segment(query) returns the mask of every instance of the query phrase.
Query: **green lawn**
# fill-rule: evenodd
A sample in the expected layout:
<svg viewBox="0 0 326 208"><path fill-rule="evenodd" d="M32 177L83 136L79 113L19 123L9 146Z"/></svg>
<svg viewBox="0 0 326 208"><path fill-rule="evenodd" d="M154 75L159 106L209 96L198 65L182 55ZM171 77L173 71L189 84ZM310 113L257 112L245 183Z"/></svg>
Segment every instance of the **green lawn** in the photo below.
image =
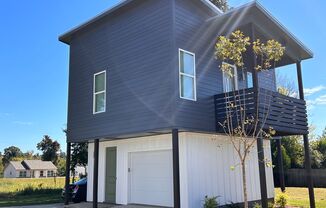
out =
<svg viewBox="0 0 326 208"><path fill-rule="evenodd" d="M62 202L61 195L62 188L64 185L64 178L58 178L57 177L55 181L54 178L32 179L26 178L28 179L8 179L0 178L0 207L7 206L31 205L42 204L46 204Z"/></svg>
<svg viewBox="0 0 326 208"><path fill-rule="evenodd" d="M62 202L61 195L61 191L64 184L64 178L56 178L56 182L53 178L43 179L6 179L0 178L0 207L7 206L31 205L42 204L46 204ZM309 208L309 201L308 192L307 188L287 188L286 192L289 196L289 205L299 207ZM316 188L315 191L316 204L318 208L326 208L326 189ZM275 189L276 194L281 192L279 189Z"/></svg>
<svg viewBox="0 0 326 208"><path fill-rule="evenodd" d="M289 201L288 205L291 206L308 208L310 207L309 204L309 198L308 189L306 188L286 188L286 193L289 197ZM315 191L316 208L326 208L326 188L316 188ZM275 189L276 194L280 193L280 189Z"/></svg>

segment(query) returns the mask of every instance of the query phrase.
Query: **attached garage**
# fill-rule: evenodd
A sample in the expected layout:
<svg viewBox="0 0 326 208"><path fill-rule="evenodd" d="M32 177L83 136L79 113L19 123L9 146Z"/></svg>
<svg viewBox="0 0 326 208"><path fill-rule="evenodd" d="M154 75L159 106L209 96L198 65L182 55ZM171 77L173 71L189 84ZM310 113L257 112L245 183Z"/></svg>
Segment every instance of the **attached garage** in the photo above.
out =
<svg viewBox="0 0 326 208"><path fill-rule="evenodd" d="M129 153L129 166L128 170L129 174L129 203L134 204L155 205L160 206L173 207L173 182L172 159L172 150L165 150L163 151L153 151L135 152Z"/></svg>

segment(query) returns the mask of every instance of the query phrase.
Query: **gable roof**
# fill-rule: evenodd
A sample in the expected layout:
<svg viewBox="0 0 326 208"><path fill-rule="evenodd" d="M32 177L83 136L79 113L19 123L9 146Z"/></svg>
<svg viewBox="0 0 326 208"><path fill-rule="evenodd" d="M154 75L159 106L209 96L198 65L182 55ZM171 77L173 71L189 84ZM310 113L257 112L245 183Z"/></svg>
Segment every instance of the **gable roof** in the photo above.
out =
<svg viewBox="0 0 326 208"><path fill-rule="evenodd" d="M9 164L11 164L14 168L16 170L25 170L25 167L23 166L21 161L10 161Z"/></svg>
<svg viewBox="0 0 326 208"><path fill-rule="evenodd" d="M277 40L283 44L285 44L287 54L291 56L292 61L289 61L283 65L298 61L308 59L313 57L313 52L307 47L296 37L284 26L273 16L257 1L253 1L238 7L230 10L220 15L210 18L207 22L213 25L218 29L220 33L225 34L229 34L240 27L250 24L254 24L253 25L257 31L264 35Z"/></svg>
<svg viewBox="0 0 326 208"><path fill-rule="evenodd" d="M22 164L27 167L26 168L26 169L35 170L54 170L58 168L50 161L33 160L25 160L21 162L23 163Z"/></svg>
<svg viewBox="0 0 326 208"><path fill-rule="evenodd" d="M121 0L119 3L111 7L102 13L87 21L81 24L65 33L60 36L59 35L59 40L64 43L69 44L70 40L70 38L73 34L98 21L117 10L130 3L131 2L136 1L134 0ZM198 0L201 2L211 10L218 15L224 13L209 0ZM136 2L140 2L139 0Z"/></svg>

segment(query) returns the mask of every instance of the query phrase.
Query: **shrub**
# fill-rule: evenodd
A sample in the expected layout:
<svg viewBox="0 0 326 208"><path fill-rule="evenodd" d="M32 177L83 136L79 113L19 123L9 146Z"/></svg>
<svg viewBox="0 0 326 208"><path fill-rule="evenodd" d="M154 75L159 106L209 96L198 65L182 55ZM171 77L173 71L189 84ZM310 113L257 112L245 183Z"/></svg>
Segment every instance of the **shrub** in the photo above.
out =
<svg viewBox="0 0 326 208"><path fill-rule="evenodd" d="M281 193L277 195L276 198L275 202L277 206L281 208L285 208L288 202L288 195L284 193Z"/></svg>
<svg viewBox="0 0 326 208"><path fill-rule="evenodd" d="M274 208L275 207L273 202L268 202L268 208Z"/></svg>
<svg viewBox="0 0 326 208"><path fill-rule="evenodd" d="M219 197L215 196L217 197L211 197L205 196L204 204L204 208L216 208L218 207L218 203L217 198Z"/></svg>
<svg viewBox="0 0 326 208"><path fill-rule="evenodd" d="M227 204L226 207L231 208L244 208L238 204L231 202L229 203L231 204Z"/></svg>
<svg viewBox="0 0 326 208"><path fill-rule="evenodd" d="M260 203L254 203L254 204L253 208L261 208L262 207Z"/></svg>

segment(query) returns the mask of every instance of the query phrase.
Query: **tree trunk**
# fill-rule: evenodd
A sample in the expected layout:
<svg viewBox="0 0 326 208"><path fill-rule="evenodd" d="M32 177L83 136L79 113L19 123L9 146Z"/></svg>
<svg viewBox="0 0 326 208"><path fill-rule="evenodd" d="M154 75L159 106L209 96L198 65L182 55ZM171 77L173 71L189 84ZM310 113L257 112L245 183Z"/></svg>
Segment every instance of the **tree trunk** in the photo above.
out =
<svg viewBox="0 0 326 208"><path fill-rule="evenodd" d="M242 171L243 187L244 204L244 208L248 208L249 207L248 202L247 184L246 173L246 168L245 161L242 161L241 163Z"/></svg>

